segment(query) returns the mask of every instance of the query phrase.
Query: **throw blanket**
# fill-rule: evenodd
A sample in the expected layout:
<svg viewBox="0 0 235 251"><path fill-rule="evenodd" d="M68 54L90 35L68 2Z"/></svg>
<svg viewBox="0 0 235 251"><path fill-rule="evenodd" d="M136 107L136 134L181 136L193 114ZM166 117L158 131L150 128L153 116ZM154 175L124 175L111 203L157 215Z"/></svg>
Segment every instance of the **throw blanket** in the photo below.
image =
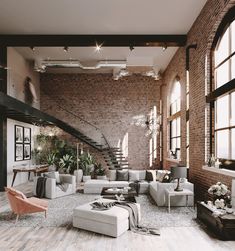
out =
<svg viewBox="0 0 235 251"><path fill-rule="evenodd" d="M95 210L107 210L113 207L114 206L120 207L126 209L129 213L129 229L134 232L136 233L148 235L150 234L155 235L160 235L160 233L159 229L146 227L144 226L140 226L139 223L140 220L138 216L138 208L136 204L137 203L125 202L120 202L116 201L118 202L95 202L91 204L92 208Z"/></svg>
<svg viewBox="0 0 235 251"><path fill-rule="evenodd" d="M45 177L38 177L37 181L36 190L36 195L38 198L42 198L45 197L45 192L46 182L47 178Z"/></svg>
<svg viewBox="0 0 235 251"><path fill-rule="evenodd" d="M69 185L68 183L61 183L63 182L55 184L64 192L67 192Z"/></svg>

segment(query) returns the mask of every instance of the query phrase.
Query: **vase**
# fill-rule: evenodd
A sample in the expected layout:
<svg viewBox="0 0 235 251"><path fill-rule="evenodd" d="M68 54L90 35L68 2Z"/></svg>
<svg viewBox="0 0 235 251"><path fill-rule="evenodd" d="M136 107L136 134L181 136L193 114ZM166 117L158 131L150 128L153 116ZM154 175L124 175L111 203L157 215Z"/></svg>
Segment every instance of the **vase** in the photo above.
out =
<svg viewBox="0 0 235 251"><path fill-rule="evenodd" d="M82 169L78 169L74 171L74 175L76 176L76 183L81 183L82 182L83 174L83 170Z"/></svg>

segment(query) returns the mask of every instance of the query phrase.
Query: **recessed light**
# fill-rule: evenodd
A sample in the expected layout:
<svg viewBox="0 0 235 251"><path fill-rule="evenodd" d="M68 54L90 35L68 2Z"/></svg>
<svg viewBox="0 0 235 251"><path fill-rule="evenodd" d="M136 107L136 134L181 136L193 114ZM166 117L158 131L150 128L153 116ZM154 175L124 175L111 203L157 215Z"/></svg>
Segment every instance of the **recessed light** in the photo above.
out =
<svg viewBox="0 0 235 251"><path fill-rule="evenodd" d="M95 51L98 52L102 51L101 50L102 44L100 44L100 45L96 43Z"/></svg>
<svg viewBox="0 0 235 251"><path fill-rule="evenodd" d="M133 45L130 45L129 47L130 51L133 51L135 49Z"/></svg>
<svg viewBox="0 0 235 251"><path fill-rule="evenodd" d="M167 49L167 45L164 45L162 48L163 52L164 51Z"/></svg>
<svg viewBox="0 0 235 251"><path fill-rule="evenodd" d="M29 48L33 51L35 51L35 47L33 46L32 46Z"/></svg>

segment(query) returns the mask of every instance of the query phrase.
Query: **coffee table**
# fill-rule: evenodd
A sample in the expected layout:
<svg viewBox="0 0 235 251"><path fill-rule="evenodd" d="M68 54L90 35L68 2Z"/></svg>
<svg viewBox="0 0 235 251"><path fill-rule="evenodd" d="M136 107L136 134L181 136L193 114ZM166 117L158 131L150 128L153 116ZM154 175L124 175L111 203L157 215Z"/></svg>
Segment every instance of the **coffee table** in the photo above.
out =
<svg viewBox="0 0 235 251"><path fill-rule="evenodd" d="M125 199L124 201L132 202L136 203L135 196L137 196L137 193L135 189L129 189L128 192L123 191L124 187L117 187L113 188L109 187L103 187L102 192L101 190L101 195L103 198L110 199L116 199L115 195L116 195L120 196L122 194ZM116 190L110 191L112 190L110 189L118 189Z"/></svg>

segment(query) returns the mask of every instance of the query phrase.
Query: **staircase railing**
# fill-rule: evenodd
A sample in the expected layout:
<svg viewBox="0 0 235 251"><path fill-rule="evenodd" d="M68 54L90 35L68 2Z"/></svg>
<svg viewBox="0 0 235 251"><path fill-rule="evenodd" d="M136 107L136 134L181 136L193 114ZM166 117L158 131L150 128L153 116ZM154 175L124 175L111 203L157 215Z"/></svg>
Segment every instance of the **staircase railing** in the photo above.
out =
<svg viewBox="0 0 235 251"><path fill-rule="evenodd" d="M73 112L60 105L60 103L64 103L68 101L62 100L64 101L59 103L55 98L54 98L43 90L41 89L43 93L43 95L46 95L51 101L55 103L58 108L63 111L77 119L81 122L83 123L83 125L72 122L77 125L72 125L76 128L83 134L95 142L100 145L101 149L105 149L108 148L111 152L111 147L107 139L103 133L100 128L81 117ZM49 110L49 108L48 108L44 110Z"/></svg>

